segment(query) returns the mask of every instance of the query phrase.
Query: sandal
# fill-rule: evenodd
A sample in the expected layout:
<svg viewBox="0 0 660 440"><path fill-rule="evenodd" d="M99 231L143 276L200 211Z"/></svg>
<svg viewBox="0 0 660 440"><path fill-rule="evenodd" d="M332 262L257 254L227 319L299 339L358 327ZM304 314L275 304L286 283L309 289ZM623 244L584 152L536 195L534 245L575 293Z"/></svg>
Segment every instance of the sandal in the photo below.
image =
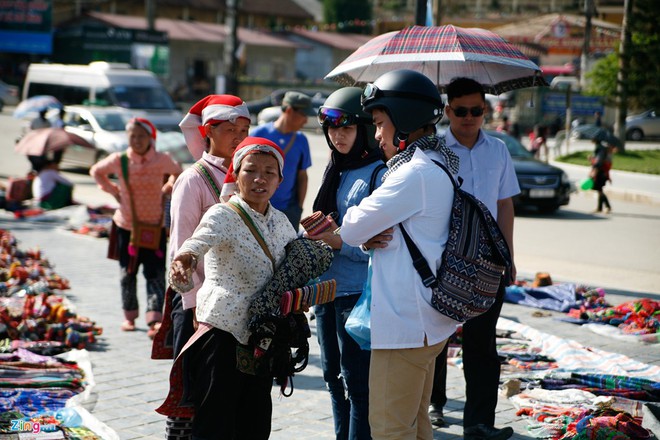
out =
<svg viewBox="0 0 660 440"><path fill-rule="evenodd" d="M124 331L135 331L136 328L135 325L134 321L126 320L122 323L121 328L121 330Z"/></svg>
<svg viewBox="0 0 660 440"><path fill-rule="evenodd" d="M147 336L151 339L153 340L154 338L161 326L161 322L155 322L149 325L150 328L147 332Z"/></svg>

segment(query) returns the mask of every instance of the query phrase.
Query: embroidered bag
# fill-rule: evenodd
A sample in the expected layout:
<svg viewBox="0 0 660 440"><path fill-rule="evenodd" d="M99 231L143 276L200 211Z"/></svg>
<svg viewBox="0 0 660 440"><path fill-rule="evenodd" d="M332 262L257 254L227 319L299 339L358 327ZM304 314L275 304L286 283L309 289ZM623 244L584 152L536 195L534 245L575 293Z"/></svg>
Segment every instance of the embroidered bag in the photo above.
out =
<svg viewBox="0 0 660 440"><path fill-rule="evenodd" d="M141 248L155 250L159 249L162 230L162 216L158 224L152 224L138 221L137 214L135 209L133 197L128 177L128 158L125 152L121 157L122 174L127 186L129 192L132 216L132 229L130 237L130 244L137 248Z"/></svg>
<svg viewBox="0 0 660 440"><path fill-rule="evenodd" d="M422 279L424 286L432 288L431 305L442 314L460 322L464 322L486 312L493 304L503 275L509 276L511 267L511 255L507 244L494 218L486 206L477 198L463 190L457 185L448 169L439 162L433 161L447 173L454 187L454 195L450 218L449 235L437 274L433 274L427 262L402 225L400 227L416 268Z"/></svg>

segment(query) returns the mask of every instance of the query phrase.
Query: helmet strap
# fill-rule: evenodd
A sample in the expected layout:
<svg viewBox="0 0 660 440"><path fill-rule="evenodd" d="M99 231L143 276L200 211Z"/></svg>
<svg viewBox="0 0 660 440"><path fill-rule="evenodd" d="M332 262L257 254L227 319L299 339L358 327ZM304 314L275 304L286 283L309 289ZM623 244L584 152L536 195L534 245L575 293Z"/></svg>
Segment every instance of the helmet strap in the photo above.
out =
<svg viewBox="0 0 660 440"><path fill-rule="evenodd" d="M400 132L397 132L394 139L394 142L397 147L398 150L401 151L405 150L408 137L408 134Z"/></svg>

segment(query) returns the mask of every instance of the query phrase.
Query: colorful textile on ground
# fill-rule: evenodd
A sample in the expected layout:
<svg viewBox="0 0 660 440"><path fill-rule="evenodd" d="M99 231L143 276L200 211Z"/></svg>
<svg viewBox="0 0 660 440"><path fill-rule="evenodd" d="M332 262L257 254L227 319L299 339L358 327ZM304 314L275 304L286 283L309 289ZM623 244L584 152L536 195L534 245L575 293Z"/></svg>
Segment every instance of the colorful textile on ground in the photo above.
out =
<svg viewBox="0 0 660 440"><path fill-rule="evenodd" d="M506 302L542 309L564 312L576 310L586 311L609 306L605 299L605 293L603 289L599 288L596 289L581 285L571 283L555 284L547 286L533 286L528 282L523 280L506 288L504 300Z"/></svg>
<svg viewBox="0 0 660 440"><path fill-rule="evenodd" d="M312 306L333 301L336 293L336 280L332 280L324 281L292 290L287 291L283 293L280 306L280 314L286 315L294 311L298 311L302 310L303 305Z"/></svg>
<svg viewBox="0 0 660 440"><path fill-rule="evenodd" d="M565 439L642 439L649 438L649 432L641 426L642 405L638 402L616 397L598 397L591 393L580 390L550 390L534 389L525 391L509 399L518 408L517 415L528 418L529 422L528 431L531 436L538 438Z"/></svg>
<svg viewBox="0 0 660 440"><path fill-rule="evenodd" d="M41 412L54 411L65 407L67 401L78 393L70 389L54 388L43 388L39 389L25 388L0 388L0 413L11 411L19 411L27 416L35 415Z"/></svg>
<svg viewBox="0 0 660 440"><path fill-rule="evenodd" d="M643 378L653 381L660 381L660 366L647 364L635 360L621 354L608 352L594 348L587 348L572 340L568 340L542 332L525 325L500 317L497 325L498 329L516 332L529 340L531 345L539 348L542 354L551 358L555 359L560 369L573 373L584 373L607 374L617 376L626 376Z"/></svg>
<svg viewBox="0 0 660 440"><path fill-rule="evenodd" d="M657 382L642 378L623 376L617 376L605 374L587 374L573 373L567 378L555 378L551 376L542 379L541 383L544 389L559 389L576 388L591 392L596 395L615 395L625 397L632 399L656 402L660 401L660 382Z"/></svg>
<svg viewBox="0 0 660 440"><path fill-rule="evenodd" d="M629 335L636 336L636 340L649 343L656 343L660 342L660 301L653 300L648 298L644 298L623 303L619 305L611 307L603 307L590 310L584 310L580 309L572 310L568 313L569 318L578 319L583 323L595 323L608 324L619 329L618 334L625 337ZM589 328L598 332L592 325Z"/></svg>
<svg viewBox="0 0 660 440"><path fill-rule="evenodd" d="M63 296L56 294L60 290L69 289L69 282L54 272L50 263L43 257L38 249L23 251L18 248L16 239L8 231L0 230L0 339L35 341L58 341L70 348L83 348L94 342L97 336L102 333L102 329L86 318L76 314L72 304Z"/></svg>

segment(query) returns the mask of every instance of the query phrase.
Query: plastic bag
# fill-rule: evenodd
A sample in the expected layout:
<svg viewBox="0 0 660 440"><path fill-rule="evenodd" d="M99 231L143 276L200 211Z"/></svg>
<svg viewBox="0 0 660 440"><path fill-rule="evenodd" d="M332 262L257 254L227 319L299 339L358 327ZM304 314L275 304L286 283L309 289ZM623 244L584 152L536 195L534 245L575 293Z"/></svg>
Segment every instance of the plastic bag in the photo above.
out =
<svg viewBox="0 0 660 440"><path fill-rule="evenodd" d="M371 344L370 317L371 295L371 286L372 268L370 259L368 267L368 276L362 293L351 312L345 324L345 328L348 334L357 342L361 349L366 350L371 350Z"/></svg>
<svg viewBox="0 0 660 440"><path fill-rule="evenodd" d="M590 177L588 178L586 178L581 181L580 180L579 186L581 189L586 191L592 189L594 185L594 182L592 178Z"/></svg>

